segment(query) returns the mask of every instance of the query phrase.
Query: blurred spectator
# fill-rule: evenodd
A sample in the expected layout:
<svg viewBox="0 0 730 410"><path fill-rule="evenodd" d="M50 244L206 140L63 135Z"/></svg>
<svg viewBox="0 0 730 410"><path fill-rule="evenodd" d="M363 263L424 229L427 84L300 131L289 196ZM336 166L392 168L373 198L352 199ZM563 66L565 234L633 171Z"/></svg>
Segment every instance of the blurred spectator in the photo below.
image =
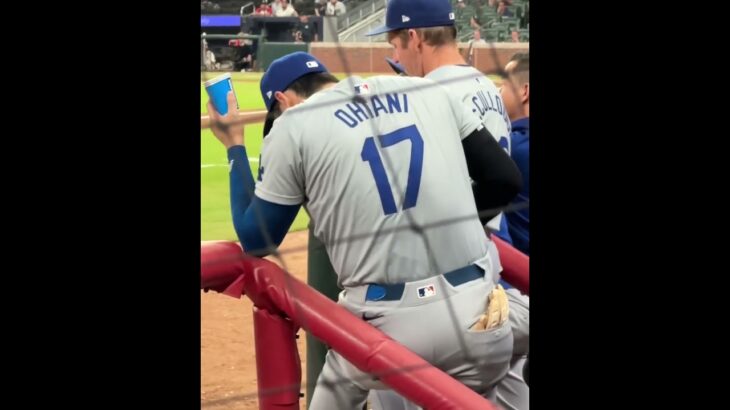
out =
<svg viewBox="0 0 730 410"><path fill-rule="evenodd" d="M203 39L202 41L203 51L203 64L206 71L212 71L220 68L220 64L216 62L215 54L209 49L208 50L208 45L207 40ZM204 36L207 33L203 32Z"/></svg>
<svg viewBox="0 0 730 410"><path fill-rule="evenodd" d="M504 17L513 17L514 13L508 8L506 3L504 0L500 0L497 9L497 14Z"/></svg>
<svg viewBox="0 0 730 410"><path fill-rule="evenodd" d="M233 70L238 71L244 72L248 71L252 71L253 67L253 57L251 53L245 54L238 60L234 61Z"/></svg>
<svg viewBox="0 0 730 410"><path fill-rule="evenodd" d="M233 63L233 69L237 71L250 71L253 67L253 54L252 41L247 39L230 39L228 45L235 49L232 57ZM243 35L243 32L239 32L238 35Z"/></svg>
<svg viewBox="0 0 730 410"><path fill-rule="evenodd" d="M254 14L259 15L273 16L273 11L272 7L268 4L268 0L262 0L260 4L256 9L254 13Z"/></svg>
<svg viewBox="0 0 730 410"><path fill-rule="evenodd" d="M299 17L299 22L295 28L294 35L295 41L309 43L313 41L318 41L318 35L314 24L310 22L308 16L303 15Z"/></svg>
<svg viewBox="0 0 730 410"><path fill-rule="evenodd" d="M205 50L204 64L205 66L206 71L212 71L216 70L220 68L220 63L217 63L213 52L209 50Z"/></svg>
<svg viewBox="0 0 730 410"><path fill-rule="evenodd" d="M317 16L324 16L325 6L325 0L314 0L314 15Z"/></svg>
<svg viewBox="0 0 730 410"><path fill-rule="evenodd" d="M513 56L505 67L506 76L500 90L504 107L511 121L511 144L512 148L511 155L518 167L523 177L523 183L522 190L513 201L512 203L529 202L529 53L518 53ZM505 214L507 221L509 232L513 242L513 246L529 256L529 210L527 208Z"/></svg>
<svg viewBox="0 0 730 410"><path fill-rule="evenodd" d="M314 9L315 15L318 16L323 16L325 15L326 7L326 0L315 0Z"/></svg>
<svg viewBox="0 0 730 410"><path fill-rule="evenodd" d="M458 0L456 7L458 8L462 8L462 9L466 7L464 0Z"/></svg>
<svg viewBox="0 0 730 410"><path fill-rule="evenodd" d="M297 17L298 15L294 7L290 5L288 0L280 0L280 5L278 10L276 10L274 15L277 17Z"/></svg>
<svg viewBox="0 0 730 410"><path fill-rule="evenodd" d="M473 15L470 19L470 27L474 30L473 35L473 40L476 41L480 41L481 39L481 23L478 15Z"/></svg>
<svg viewBox="0 0 730 410"><path fill-rule="evenodd" d="M216 12L220 11L220 7L218 4L208 0L201 0L201 12Z"/></svg>
<svg viewBox="0 0 730 410"><path fill-rule="evenodd" d="M481 40L481 24L477 15L475 15L471 17L470 22L470 27L474 30L473 35L473 39L476 43L477 42Z"/></svg>
<svg viewBox="0 0 730 410"><path fill-rule="evenodd" d="M326 4L326 9L325 16L337 16L346 14L346 9L345 4L338 0L331 0Z"/></svg>

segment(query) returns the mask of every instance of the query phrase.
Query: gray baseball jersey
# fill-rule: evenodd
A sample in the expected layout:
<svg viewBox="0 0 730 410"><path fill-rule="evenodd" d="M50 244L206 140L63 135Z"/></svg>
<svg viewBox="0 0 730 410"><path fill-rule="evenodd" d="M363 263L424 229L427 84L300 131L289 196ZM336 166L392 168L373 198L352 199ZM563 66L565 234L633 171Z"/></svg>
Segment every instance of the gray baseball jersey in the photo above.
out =
<svg viewBox="0 0 730 410"><path fill-rule="evenodd" d="M474 67L465 65L448 65L437 68L424 76L441 84L460 99L463 105L478 117L487 129L507 152L511 153L510 135L511 131L511 123L501 98L500 92L493 82ZM499 231L502 213L488 222L486 226L495 231Z"/></svg>
<svg viewBox="0 0 730 410"><path fill-rule="evenodd" d="M312 219L314 235L324 243L341 287L351 287L369 283L398 283L423 279L474 263L481 265L489 274L494 268L488 256L486 235L477 217L461 140L482 126L478 118L442 87L427 79L410 77L380 76L363 79L356 76L341 81L333 87L314 94L307 101L284 112L275 122L263 145L260 163L262 178L257 182L255 194L262 199L282 205L304 204ZM361 103L353 101L354 96L362 97ZM421 229L410 229L411 222Z"/></svg>

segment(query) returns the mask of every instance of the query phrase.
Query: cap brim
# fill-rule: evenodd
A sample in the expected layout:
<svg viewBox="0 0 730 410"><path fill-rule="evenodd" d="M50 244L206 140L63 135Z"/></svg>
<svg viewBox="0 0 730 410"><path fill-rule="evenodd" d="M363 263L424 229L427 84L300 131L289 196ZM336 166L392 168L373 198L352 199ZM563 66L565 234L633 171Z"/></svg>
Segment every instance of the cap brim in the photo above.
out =
<svg viewBox="0 0 730 410"><path fill-rule="evenodd" d="M395 30L396 29L391 28L386 25L384 25L374 29L367 33L366 32L366 36L372 36L388 32Z"/></svg>

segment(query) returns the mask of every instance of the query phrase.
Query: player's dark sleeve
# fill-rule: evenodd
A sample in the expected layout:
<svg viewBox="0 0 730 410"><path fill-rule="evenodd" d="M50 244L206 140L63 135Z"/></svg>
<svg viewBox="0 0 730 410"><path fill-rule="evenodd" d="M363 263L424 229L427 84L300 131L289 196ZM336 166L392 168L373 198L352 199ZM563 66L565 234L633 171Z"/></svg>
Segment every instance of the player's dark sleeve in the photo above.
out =
<svg viewBox="0 0 730 410"><path fill-rule="evenodd" d="M228 158L231 163L230 180L230 188L231 206L234 228L241 244L248 255L263 256L270 254L280 244L294 220L299 210L300 205L279 205L254 196L255 183L250 168L245 148L241 146L233 146L228 151Z"/></svg>
<svg viewBox="0 0 730 410"><path fill-rule="evenodd" d="M500 211L483 214L483 211L506 206L520 191L522 184L522 177L518 168L514 162L486 128L482 127L480 130L476 130L462 140L469 174L474 183L473 191L477 208L480 213L480 219L484 225Z"/></svg>

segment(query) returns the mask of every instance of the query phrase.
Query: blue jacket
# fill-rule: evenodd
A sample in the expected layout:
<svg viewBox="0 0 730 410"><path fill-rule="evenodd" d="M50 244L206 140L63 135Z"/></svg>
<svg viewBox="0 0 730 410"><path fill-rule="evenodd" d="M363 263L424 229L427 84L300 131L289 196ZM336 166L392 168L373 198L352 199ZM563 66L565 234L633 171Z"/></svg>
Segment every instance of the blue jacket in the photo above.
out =
<svg viewBox="0 0 730 410"><path fill-rule="evenodd" d="M515 204L520 202L529 201L529 117L512 122L511 144L512 150L511 154L521 173L523 178L523 186L521 191L513 201ZM529 255L529 207L517 211L506 213L508 226L513 246L525 254Z"/></svg>

